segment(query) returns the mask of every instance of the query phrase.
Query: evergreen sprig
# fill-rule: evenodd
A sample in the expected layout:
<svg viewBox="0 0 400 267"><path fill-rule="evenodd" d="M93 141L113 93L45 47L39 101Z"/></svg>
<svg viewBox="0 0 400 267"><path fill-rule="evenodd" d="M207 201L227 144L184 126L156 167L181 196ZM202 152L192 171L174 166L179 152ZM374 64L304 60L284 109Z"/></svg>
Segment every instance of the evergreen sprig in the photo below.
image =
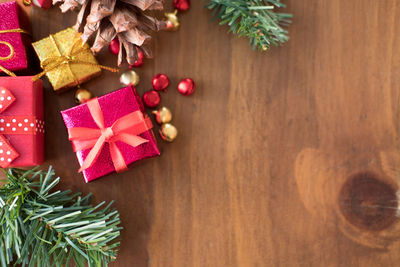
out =
<svg viewBox="0 0 400 267"><path fill-rule="evenodd" d="M70 190L62 191L53 189L59 182L60 178L54 178L54 172L51 167L47 172L35 169L30 170L10 169L6 173L7 179L0 189L0 266L16 265L29 266L69 266L70 262L75 262L76 266L106 266L115 259L119 245L120 229L120 220L118 211L111 209L111 202L103 208L105 201L94 207L91 204L91 194L81 198L80 193L71 194Z"/></svg>
<svg viewBox="0 0 400 267"><path fill-rule="evenodd" d="M255 49L257 48L264 51L267 51L271 45L281 45L289 40L288 31L283 28L289 25L291 22L292 14L278 13L273 10L276 8L282 8L287 7L278 0L210 0L206 5L206 7L211 10L214 17L214 19L220 19L220 25L228 24L230 28L229 32L232 32L238 35L239 37L244 36L250 38L250 45Z"/></svg>

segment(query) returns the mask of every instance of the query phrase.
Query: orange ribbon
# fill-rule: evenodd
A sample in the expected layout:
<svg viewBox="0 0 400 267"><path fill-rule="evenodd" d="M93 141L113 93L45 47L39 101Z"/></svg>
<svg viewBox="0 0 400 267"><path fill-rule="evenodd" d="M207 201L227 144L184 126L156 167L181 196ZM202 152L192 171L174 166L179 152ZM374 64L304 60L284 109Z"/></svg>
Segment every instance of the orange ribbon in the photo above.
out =
<svg viewBox="0 0 400 267"><path fill-rule="evenodd" d="M89 168L95 163L105 143L109 144L110 153L113 164L116 171L119 172L126 170L127 168L125 160L121 152L116 143L118 140L134 147L150 141L139 136L138 135L152 128L153 127L151 121L148 117L144 117L142 111L136 111L128 114L116 120L111 127L105 127L103 113L97 98L94 98L87 102L88 107L91 115L98 128L98 129L82 127L74 127L68 129L69 139L72 143L75 152L91 149L80 168L79 172Z"/></svg>

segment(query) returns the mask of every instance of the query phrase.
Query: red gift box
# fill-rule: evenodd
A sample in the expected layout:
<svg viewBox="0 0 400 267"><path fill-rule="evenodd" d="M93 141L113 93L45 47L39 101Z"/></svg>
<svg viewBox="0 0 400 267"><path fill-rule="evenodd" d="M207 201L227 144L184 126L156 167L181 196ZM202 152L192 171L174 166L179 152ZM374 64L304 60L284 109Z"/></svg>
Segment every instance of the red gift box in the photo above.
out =
<svg viewBox="0 0 400 267"><path fill-rule="evenodd" d="M0 77L0 167L15 167L34 166L43 163L44 159L44 132L43 109L43 96L42 81L40 80L33 82L31 75L26 77Z"/></svg>
<svg viewBox="0 0 400 267"><path fill-rule="evenodd" d="M26 31L23 18L21 20L22 13L16 2L6 2L1 4L0 5L0 15L1 19L0 28L0 73L2 72L1 67L9 71L14 71L26 69L28 66L28 62L26 49L31 43L29 34Z"/></svg>
<svg viewBox="0 0 400 267"><path fill-rule="evenodd" d="M125 170L127 165L140 160L157 156L160 154L155 137L152 130L153 125L147 115L144 114L144 107L134 87L126 87L67 110L61 112L71 140L83 173L86 183L113 172Z"/></svg>

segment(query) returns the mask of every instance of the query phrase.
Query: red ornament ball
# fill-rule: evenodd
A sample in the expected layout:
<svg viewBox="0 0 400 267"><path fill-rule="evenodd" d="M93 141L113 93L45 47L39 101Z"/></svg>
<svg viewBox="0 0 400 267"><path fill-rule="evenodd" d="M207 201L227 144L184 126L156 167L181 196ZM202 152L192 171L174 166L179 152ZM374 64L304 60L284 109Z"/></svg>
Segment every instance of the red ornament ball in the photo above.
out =
<svg viewBox="0 0 400 267"><path fill-rule="evenodd" d="M190 7L190 0L174 0L174 7L180 11L187 11Z"/></svg>
<svg viewBox="0 0 400 267"><path fill-rule="evenodd" d="M170 82L169 78L164 74L158 74L154 76L152 80L153 89L157 91L166 91L166 88L169 86Z"/></svg>
<svg viewBox="0 0 400 267"><path fill-rule="evenodd" d="M138 54L138 58L136 62L132 65L130 65L130 69L134 67L141 67L144 63L144 53L141 51L139 51Z"/></svg>
<svg viewBox="0 0 400 267"><path fill-rule="evenodd" d="M146 106L150 108L154 108L158 106L160 104L161 100L160 94L156 91L152 90L145 92L143 96L143 101Z"/></svg>
<svg viewBox="0 0 400 267"><path fill-rule="evenodd" d="M195 89L195 84L193 80L189 78L185 78L180 81L177 87L178 91L183 95L189 96L190 95L194 93Z"/></svg>
<svg viewBox="0 0 400 267"><path fill-rule="evenodd" d="M110 42L109 47L110 52L115 55L118 55L120 50L120 43L118 38L117 37L115 38Z"/></svg>

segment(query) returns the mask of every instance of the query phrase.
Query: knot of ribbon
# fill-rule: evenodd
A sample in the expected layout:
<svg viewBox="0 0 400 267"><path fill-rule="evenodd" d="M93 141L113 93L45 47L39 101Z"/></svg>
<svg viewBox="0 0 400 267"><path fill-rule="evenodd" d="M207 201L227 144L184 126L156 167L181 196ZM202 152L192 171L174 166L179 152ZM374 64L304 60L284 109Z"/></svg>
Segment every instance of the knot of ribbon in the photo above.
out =
<svg viewBox="0 0 400 267"><path fill-rule="evenodd" d="M144 116L141 111L136 111L128 114L114 121L111 127L105 127L104 116L97 98L94 98L86 103L93 119L98 128L74 127L68 129L69 139L72 143L75 152L90 149L90 151L84 161L79 171L80 172L91 167L96 161L106 143L108 143L111 157L115 170L119 172L126 170L127 166L124 157L117 144L118 141L136 147L149 141L139 136L140 134L150 130L153 126L150 119Z"/></svg>
<svg viewBox="0 0 400 267"><path fill-rule="evenodd" d="M8 55L3 57L1 55L0 57L0 61L7 61L11 59L14 55L15 54L15 50L11 43L9 42L4 41L0 41L0 44L7 46L9 50L10 51ZM18 29L14 29L0 30L0 34L11 33L19 33L30 34L24 30L17 28ZM11 76L15 77L16 75L12 72L8 70L4 67L0 65L0 70Z"/></svg>
<svg viewBox="0 0 400 267"><path fill-rule="evenodd" d="M4 135L29 134L33 135L36 134L37 128L37 123L36 117L32 116L6 116L0 115L0 168L7 168L13 160L19 156L19 154L13 146L7 140ZM2 113L16 100L13 94L7 89L3 87L0 87L0 114Z"/></svg>
<svg viewBox="0 0 400 267"><path fill-rule="evenodd" d="M44 76L45 74L54 70L58 68L63 65L67 65L69 68L69 70L77 85L79 86L79 81L69 65L74 64L81 64L96 67L107 70L113 72L117 72L120 70L113 68L90 62L77 59L76 55L78 55L86 50L79 35L73 44L68 49L65 54L62 54L55 40L53 35L48 36L56 48L57 52L58 52L58 56L50 57L42 61L41 64L43 71L32 78L33 82L37 80Z"/></svg>

